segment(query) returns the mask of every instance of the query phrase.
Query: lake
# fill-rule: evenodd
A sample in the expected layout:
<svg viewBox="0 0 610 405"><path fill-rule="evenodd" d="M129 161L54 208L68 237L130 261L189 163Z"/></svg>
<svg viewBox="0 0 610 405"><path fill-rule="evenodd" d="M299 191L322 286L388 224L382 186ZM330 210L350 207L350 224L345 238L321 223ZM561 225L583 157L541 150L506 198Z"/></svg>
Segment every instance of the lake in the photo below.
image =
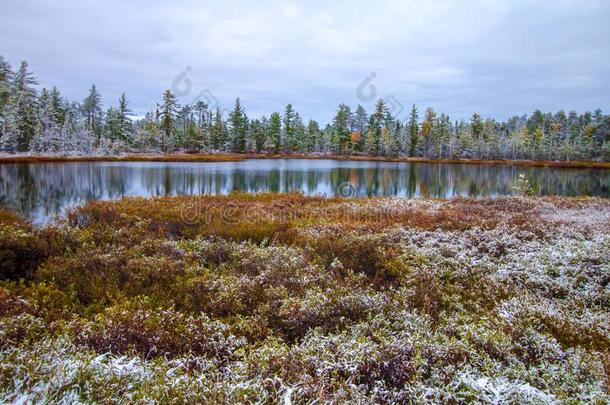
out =
<svg viewBox="0 0 610 405"><path fill-rule="evenodd" d="M448 198L453 197L494 197L514 194L519 174L525 175L536 195L589 196L610 197L610 170L593 169L528 168L509 165L489 165L319 160L295 159L254 159L237 162L86 162L64 163L0 164L0 205L14 210L38 223L44 223L63 213L69 208L94 199L117 199L128 196L140 196L144 197L209 194L226 194L234 191L259 192L287 192L298 191L308 195L345 196L381 196L415 198L420 197Z"/></svg>

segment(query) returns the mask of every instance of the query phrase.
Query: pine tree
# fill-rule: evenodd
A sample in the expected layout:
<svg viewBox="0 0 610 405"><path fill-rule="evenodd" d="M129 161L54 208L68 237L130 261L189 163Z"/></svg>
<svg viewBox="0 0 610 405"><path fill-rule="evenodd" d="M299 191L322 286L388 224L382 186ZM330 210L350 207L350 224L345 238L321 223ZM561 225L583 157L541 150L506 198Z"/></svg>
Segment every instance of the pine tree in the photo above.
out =
<svg viewBox="0 0 610 405"><path fill-rule="evenodd" d="M326 153L330 152L332 148L332 144L333 130L331 125L327 124L322 132L321 137L321 141L320 152Z"/></svg>
<svg viewBox="0 0 610 405"><path fill-rule="evenodd" d="M474 141L478 141L478 157L480 158L482 157L483 141L484 143L483 134L483 129L484 129L482 120L480 114L474 113L471 118L471 129L472 137Z"/></svg>
<svg viewBox="0 0 610 405"><path fill-rule="evenodd" d="M281 149L281 134L282 128L281 117L278 112L271 113L270 120L269 137L274 153L279 153Z"/></svg>
<svg viewBox="0 0 610 405"><path fill-rule="evenodd" d="M366 130L368 119L368 117L365 109L362 105L358 105L354 114L354 118L353 123L354 125L353 130L362 133L364 133Z"/></svg>
<svg viewBox="0 0 610 405"><path fill-rule="evenodd" d="M62 133L65 139L66 150L72 151L84 154L92 153L94 149L94 137L92 133L84 127L84 123L78 122L73 126L69 119L66 119L62 128Z"/></svg>
<svg viewBox="0 0 610 405"><path fill-rule="evenodd" d="M471 127L465 120L461 120L458 125L457 133L456 150L455 154L457 158L470 158L474 156L472 144L472 134Z"/></svg>
<svg viewBox="0 0 610 405"><path fill-rule="evenodd" d="M306 129L302 119L299 113L296 113L294 121L295 143L295 150L301 152L305 152L306 136Z"/></svg>
<svg viewBox="0 0 610 405"><path fill-rule="evenodd" d="M18 151L20 140L20 134L18 130L18 126L19 122L17 118L17 113L16 106L9 104L5 109L4 127L0 139L0 150L13 153Z"/></svg>
<svg viewBox="0 0 610 405"><path fill-rule="evenodd" d="M104 129L102 133L102 138L114 142L118 140L119 127L119 123L117 111L114 107L110 107L106 110L104 124Z"/></svg>
<svg viewBox="0 0 610 405"><path fill-rule="evenodd" d="M596 126L588 122L582 130L581 155L582 159L589 159L592 157L594 148L596 133ZM539 132L535 132L535 139L538 139L539 135Z"/></svg>
<svg viewBox="0 0 610 405"><path fill-rule="evenodd" d="M172 139L175 129L176 116L179 106L176 96L175 97L169 89L164 92L163 99L163 104L159 107L161 108L160 115L161 120L160 123L160 128L162 132L161 145L162 152L167 152L168 144Z"/></svg>
<svg viewBox="0 0 610 405"><path fill-rule="evenodd" d="M321 134L319 124L314 120L309 120L306 131L306 146L305 150L308 152L312 152L320 150L321 139Z"/></svg>
<svg viewBox="0 0 610 405"><path fill-rule="evenodd" d="M418 110L413 103L408 125L409 137L409 156L412 157L416 155L418 150L419 138Z"/></svg>
<svg viewBox="0 0 610 405"><path fill-rule="evenodd" d="M193 109L195 115L197 126L200 131L201 143L200 148L207 151L211 148L211 136L212 116L212 112L208 109L208 105L200 100L194 104Z"/></svg>
<svg viewBox="0 0 610 405"><path fill-rule="evenodd" d="M288 104L285 108L283 118L284 142L284 149L289 152L292 152L296 150L297 145L295 127L295 112L292 104Z"/></svg>
<svg viewBox="0 0 610 405"><path fill-rule="evenodd" d="M351 141L350 135L351 133L350 128L351 112L348 106L344 104L340 104L334 119L333 120L333 139L332 137L333 148L336 153L343 153L348 152Z"/></svg>
<svg viewBox="0 0 610 405"><path fill-rule="evenodd" d="M65 141L66 141L64 134L61 133L61 129L56 121L49 92L43 88L39 101L39 112L38 125L34 135L29 145L29 150L34 153L55 152L67 152Z"/></svg>
<svg viewBox="0 0 610 405"><path fill-rule="evenodd" d="M267 141L268 121L266 117L262 117L261 121L257 119L251 122L250 126L252 137L252 148L256 153L260 153L265 147Z"/></svg>
<svg viewBox="0 0 610 405"><path fill-rule="evenodd" d="M367 153L374 155L380 154L382 152L380 143L381 139L381 132L382 128L389 129L392 119L390 115L386 104L383 99L379 99L376 103L375 107L375 111L371 116L369 120L369 127L364 142Z"/></svg>
<svg viewBox="0 0 610 405"><path fill-rule="evenodd" d="M245 111L241 105L239 97L237 98L233 109L229 116L230 134L232 142L232 146L233 152L240 153L246 153L246 142L247 120L245 113Z"/></svg>
<svg viewBox="0 0 610 405"><path fill-rule="evenodd" d="M133 141L133 137L132 124L130 118L129 118L132 114L132 112L128 105L128 102L126 98L125 93L122 93L119 99L119 102L117 110L117 138L126 145L130 145Z"/></svg>
<svg viewBox="0 0 610 405"><path fill-rule="evenodd" d="M357 146L357 150L362 150L364 146L365 140L365 135L367 131L368 116L366 111L362 105L358 105L354 114L353 125L353 131L360 133L360 140Z"/></svg>
<svg viewBox="0 0 610 405"><path fill-rule="evenodd" d="M93 84L90 89L88 95L83 102L83 111L86 121L85 128L94 134L99 142L102 129L102 112L101 95Z"/></svg>
<svg viewBox="0 0 610 405"><path fill-rule="evenodd" d="M10 101L11 91L11 83L13 79L13 73L10 64L0 55L0 136L2 135L2 131L6 112L5 110Z"/></svg>
<svg viewBox="0 0 610 405"><path fill-rule="evenodd" d="M238 98L234 109L225 122L219 109L213 113L203 101L180 108L174 95L166 91L161 108L142 119L130 119L131 114L125 94L121 95L117 107L110 107L102 114L101 97L94 84L89 90L89 94L81 104L63 99L58 89L36 91L36 82L24 61L14 74L9 64L0 56L0 148L12 152L28 150L38 153L90 153L95 146L97 152L118 153L134 147L141 151L167 151L171 145L191 151L207 150L228 151L321 152L352 153L363 150L372 155L394 155L401 152L413 156L423 153L430 158L454 157L459 158L566 159L610 159L610 117L598 110L581 114L571 111L567 114L562 111L552 114L536 110L529 116L514 116L503 122L473 114L469 122L451 122L446 114L437 115L432 109L427 109L420 128L417 109L414 104L407 125L392 116L384 100L378 100L373 113L368 118L364 107L358 106L353 115L349 106L340 105L332 122L321 129L319 124L311 119L306 125L290 103L281 113L273 113L270 118L249 120Z"/></svg>
<svg viewBox="0 0 610 405"><path fill-rule="evenodd" d="M32 73L28 71L28 66L27 62L23 61L15 75L13 89L12 102L14 106L14 117L13 124L17 127L13 128L17 135L17 141L16 150L22 152L28 150L30 141L34 135L37 124L37 102L36 91L34 86L38 84Z"/></svg>
<svg viewBox="0 0 610 405"><path fill-rule="evenodd" d="M211 128L211 132L210 139L213 150L217 151L221 151L225 150L226 146L226 128L224 124L221 111L218 106L214 115L214 122Z"/></svg>
<svg viewBox="0 0 610 405"><path fill-rule="evenodd" d="M141 120L135 132L133 144L134 147L141 152L156 152L159 150L160 130L155 113L148 112L142 122Z"/></svg>
<svg viewBox="0 0 610 405"><path fill-rule="evenodd" d="M60 94L59 90L54 86L50 93L51 110L57 124L62 126L66 118L66 108Z"/></svg>
<svg viewBox="0 0 610 405"><path fill-rule="evenodd" d="M437 158L449 157L450 144L451 140L451 123L450 118L446 114L442 113L439 119L438 126L435 138L436 138L436 148Z"/></svg>
<svg viewBox="0 0 610 405"><path fill-rule="evenodd" d="M371 115L370 120L368 127L368 130L365 136L365 142L364 147L366 152L371 155L377 155L379 152L380 137L380 133L377 131L375 119L374 115Z"/></svg>
<svg viewBox="0 0 610 405"><path fill-rule="evenodd" d="M197 126L195 122L189 120L186 125L182 139L181 145L186 151L191 152L196 152L200 150L202 146L203 142L203 132L201 128Z"/></svg>
<svg viewBox="0 0 610 405"><path fill-rule="evenodd" d="M384 127L389 128L390 117L388 108L386 102L382 99L378 99L375 106L375 111L374 113L376 125L379 132L383 126Z"/></svg>
<svg viewBox="0 0 610 405"><path fill-rule="evenodd" d="M381 130L380 142L379 143L380 154L387 156L392 156L396 154L397 150L397 145L395 144L395 140L391 133L391 131L387 128L383 127Z"/></svg>

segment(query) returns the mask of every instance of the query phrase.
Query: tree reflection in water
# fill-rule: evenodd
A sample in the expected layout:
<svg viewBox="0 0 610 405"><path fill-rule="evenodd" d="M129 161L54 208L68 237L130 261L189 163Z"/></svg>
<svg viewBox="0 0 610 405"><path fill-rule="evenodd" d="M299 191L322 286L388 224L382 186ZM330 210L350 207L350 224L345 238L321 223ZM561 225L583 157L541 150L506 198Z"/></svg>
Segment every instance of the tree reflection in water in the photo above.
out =
<svg viewBox="0 0 610 405"><path fill-rule="evenodd" d="M401 163L296 159L292 160L250 160L238 162L204 163L106 162L11 164L0 165L0 204L16 211L40 223L64 213L66 208L94 199L115 199L127 196L159 196L213 194L226 194L233 191L258 192L286 192L299 191L307 195L337 196L339 186L348 182L355 196L423 197L446 198L459 196L468 197L492 197L513 194L518 175L523 173L531 185L533 193L537 195L592 196L610 197L610 170L582 169L525 168L508 165L481 165L426 163Z"/></svg>

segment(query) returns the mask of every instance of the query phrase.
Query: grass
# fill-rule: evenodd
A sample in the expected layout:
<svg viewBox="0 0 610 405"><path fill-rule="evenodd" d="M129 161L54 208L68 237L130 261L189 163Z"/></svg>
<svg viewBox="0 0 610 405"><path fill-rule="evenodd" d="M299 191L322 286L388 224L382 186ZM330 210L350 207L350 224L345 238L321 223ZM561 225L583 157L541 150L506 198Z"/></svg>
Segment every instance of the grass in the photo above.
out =
<svg viewBox="0 0 610 405"><path fill-rule="evenodd" d="M0 164L15 163L49 163L72 162L116 161L133 162L233 162L248 159L323 159L365 161L397 162L414 163L474 164L481 165L510 165L522 167L576 168L587 169L610 169L610 162L592 161L558 161L536 160L505 160L501 159L495 160L467 159L432 159L420 157L391 157L360 155L352 155L288 154L282 153L278 154L256 153L241 154L229 153L210 154L196 153L170 153L166 154L130 154L115 156L38 156L34 155L0 156Z"/></svg>
<svg viewBox="0 0 610 405"><path fill-rule="evenodd" d="M610 200L588 198L505 198L476 200L328 199L291 194L235 194L222 197L172 197L93 202L72 210L62 222L37 229L8 211L0 212L0 251L2 274L0 292L0 402L211 402L215 403L410 402L609 402L610 300Z"/></svg>

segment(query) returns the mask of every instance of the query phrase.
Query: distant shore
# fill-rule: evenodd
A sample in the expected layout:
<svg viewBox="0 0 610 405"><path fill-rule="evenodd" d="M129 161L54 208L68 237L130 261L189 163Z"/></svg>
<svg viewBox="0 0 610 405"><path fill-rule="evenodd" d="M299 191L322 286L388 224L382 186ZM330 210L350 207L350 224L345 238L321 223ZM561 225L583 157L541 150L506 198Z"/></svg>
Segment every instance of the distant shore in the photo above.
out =
<svg viewBox="0 0 610 405"><path fill-rule="evenodd" d="M467 164L492 165L510 165L522 167L578 168L587 169L610 169L610 162L588 161L559 161L537 160L505 160L501 159L495 160L467 159L432 159L420 157L393 157L358 155L310 154L291 154L281 153L277 154L259 153L238 154L228 153L209 154L199 153L170 153L168 154L129 154L110 156L78 156L10 155L0 156L0 164L21 163L52 163L75 162L235 162L250 159L324 159L358 161L422 163Z"/></svg>

